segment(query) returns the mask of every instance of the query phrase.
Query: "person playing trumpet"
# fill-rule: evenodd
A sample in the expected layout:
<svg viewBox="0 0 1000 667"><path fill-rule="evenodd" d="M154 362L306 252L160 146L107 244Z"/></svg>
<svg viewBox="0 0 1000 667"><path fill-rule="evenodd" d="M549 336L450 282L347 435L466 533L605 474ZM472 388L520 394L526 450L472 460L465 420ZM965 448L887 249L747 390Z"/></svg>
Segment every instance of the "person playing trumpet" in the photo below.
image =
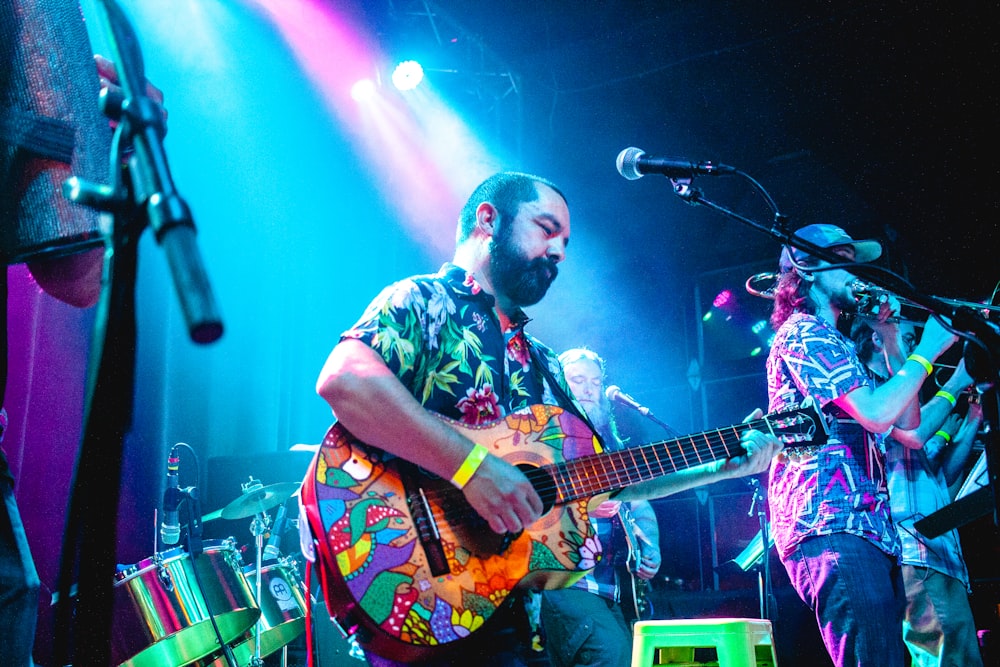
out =
<svg viewBox="0 0 1000 667"><path fill-rule="evenodd" d="M906 651L900 630L905 606L898 534L891 515L885 472L885 434L893 425L911 430L920 425L917 393L932 370L931 363L957 339L934 320L929 321L917 346L885 383L876 386L856 353L854 344L836 329L839 316L856 308L852 273L794 247L783 248L771 322L776 332L766 365L769 411L777 411L812 397L827 416L831 432L826 445L782 451L771 462L768 492L773 534L779 556L797 593L815 614L826 650L836 665L905 665ZM812 224L797 231L798 237L842 257L845 264L872 262L882 254L878 241L856 241L840 228L829 224ZM899 301L888 295L878 302L873 328L881 334L894 360L900 356L898 325L889 320L899 312Z"/></svg>
<svg viewBox="0 0 1000 667"><path fill-rule="evenodd" d="M983 419L981 405L969 401L963 417L959 409L962 392L974 383L962 360L948 380L920 409L920 426L913 430L894 429L886 444L888 486L893 518L902 544L902 570L906 600L903 628L903 637L916 667L946 666L977 667L983 664L979 648L976 627L968 598L969 578L956 528L934 538L923 537L913 526L916 521L931 514L953 501L951 490L961 478ZM855 319L851 333L860 357L877 383L885 382L902 360L888 360L883 339L864 319ZM915 339L913 322L902 321L898 328L904 355L912 352Z"/></svg>

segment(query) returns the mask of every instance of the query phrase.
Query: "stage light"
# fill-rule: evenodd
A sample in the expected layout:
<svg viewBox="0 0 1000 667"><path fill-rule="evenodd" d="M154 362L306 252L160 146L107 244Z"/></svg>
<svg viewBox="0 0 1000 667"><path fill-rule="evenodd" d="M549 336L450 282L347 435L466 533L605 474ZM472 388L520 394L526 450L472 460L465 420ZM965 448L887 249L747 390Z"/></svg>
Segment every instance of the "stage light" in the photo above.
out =
<svg viewBox="0 0 1000 667"><path fill-rule="evenodd" d="M370 79L363 79L356 82L351 89L351 96L355 101L362 102L371 99L376 93L377 88L375 83Z"/></svg>
<svg viewBox="0 0 1000 667"><path fill-rule="evenodd" d="M424 71L421 65L417 61L411 60L407 60L399 63L394 70L391 77L393 83L396 88L401 91L413 90L420 84L424 76Z"/></svg>
<svg viewBox="0 0 1000 667"><path fill-rule="evenodd" d="M765 328L767 326L767 322L763 320L759 320L759 321L755 323L752 327L753 333L758 334L762 332Z"/></svg>
<svg viewBox="0 0 1000 667"><path fill-rule="evenodd" d="M733 293L728 289L724 289L717 295L713 301L713 305L717 308L720 308L731 303L733 299Z"/></svg>

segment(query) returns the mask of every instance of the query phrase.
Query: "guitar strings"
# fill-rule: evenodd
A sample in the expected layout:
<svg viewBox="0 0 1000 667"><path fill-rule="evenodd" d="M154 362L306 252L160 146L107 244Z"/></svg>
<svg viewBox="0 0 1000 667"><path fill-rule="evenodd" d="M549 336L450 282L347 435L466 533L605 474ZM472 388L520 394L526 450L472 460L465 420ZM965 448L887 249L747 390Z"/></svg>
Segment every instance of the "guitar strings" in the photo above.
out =
<svg viewBox="0 0 1000 667"><path fill-rule="evenodd" d="M777 415L768 415L762 419L618 451L593 454L527 469L525 473L545 505L545 514L555 505L565 505L584 498L588 498L699 465L730 458L747 452L741 442L742 434L751 429L775 434L775 428L784 435L799 435L799 441L812 438L815 428L807 428L799 433L789 429L790 423L772 419ZM430 516L421 511L422 520L418 521L414 513L414 529L420 530L417 524L430 519L440 524L440 519L475 530L481 526L482 531L491 532L485 520L469 505L461 491L440 477L425 477L427 483L421 486L416 494L406 490L407 501L411 508L422 498ZM807 417L804 421L791 422L812 424L813 419ZM699 442L704 442L708 449L699 449Z"/></svg>
<svg viewBox="0 0 1000 667"><path fill-rule="evenodd" d="M688 468L733 457L746 452L737 440L735 444L731 442L733 434L738 437L752 429L761 430L766 421L759 420L671 440L658 442L614 452L587 455L530 469L526 473L547 509L553 505L560 505L653 479ZM441 507L448 522L467 521L480 515L465 501L461 491L441 479L438 484L423 491L437 519L436 507ZM703 441L707 447L700 449L698 441Z"/></svg>

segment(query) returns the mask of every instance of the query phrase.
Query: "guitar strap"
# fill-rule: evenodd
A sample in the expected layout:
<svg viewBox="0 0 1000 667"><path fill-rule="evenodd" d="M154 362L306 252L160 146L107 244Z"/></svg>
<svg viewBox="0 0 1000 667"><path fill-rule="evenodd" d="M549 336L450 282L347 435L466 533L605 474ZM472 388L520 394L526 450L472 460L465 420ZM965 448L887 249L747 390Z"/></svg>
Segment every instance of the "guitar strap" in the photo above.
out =
<svg viewBox="0 0 1000 667"><path fill-rule="evenodd" d="M594 425L585 413L577 407L575 400L569 396L559 381L553 374L544 356L530 338L525 336L532 361L541 371L546 382L549 386L559 406L563 408L584 422L596 436L601 444L603 450L607 450L606 444Z"/></svg>

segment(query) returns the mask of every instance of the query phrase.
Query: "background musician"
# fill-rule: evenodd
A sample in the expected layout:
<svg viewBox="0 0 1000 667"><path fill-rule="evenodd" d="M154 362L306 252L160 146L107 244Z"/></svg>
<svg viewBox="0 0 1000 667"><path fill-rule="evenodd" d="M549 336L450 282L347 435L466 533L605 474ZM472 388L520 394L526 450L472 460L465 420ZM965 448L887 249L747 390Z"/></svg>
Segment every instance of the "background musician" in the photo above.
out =
<svg viewBox="0 0 1000 667"><path fill-rule="evenodd" d="M573 665L626 665L630 662L632 638L630 617L636 613L622 608L623 590L634 589L629 577L634 576L645 582L653 578L660 568L659 530L655 513L650 503L644 500L627 503L611 499L590 513L605 550L603 559L589 574L569 588L542 592L541 615L546 651L552 664L558 667ZM620 450L626 446L619 435L611 405L605 394L605 361L590 349L575 348L563 352L559 358L567 384L583 407L609 450ZM638 553L624 554L619 551L629 550L631 542L613 537L630 530L628 536L639 542ZM624 571L618 564L624 562L629 571Z"/></svg>
<svg viewBox="0 0 1000 667"><path fill-rule="evenodd" d="M655 575L661 563L655 512L647 499L665 496L724 479L764 471L770 458L766 455L758 459L752 457L748 465L737 471L712 463L696 467L624 489L591 513L606 549L603 561L589 574L570 588L542 592L541 622L549 659L557 667L590 665L627 666L631 661L632 631L620 602L624 588L629 584L615 566L622 556L609 549L628 547L611 540L615 528L633 516L638 528L635 532L653 539L655 546L645 549L646 540L641 538L640 558L635 568L636 576L647 581ZM575 348L560 354L564 376L575 397L583 406L608 449L617 450L627 447L619 435L610 403L605 393L605 367L603 359L586 348ZM629 502L620 501L624 496L638 498Z"/></svg>
<svg viewBox="0 0 1000 667"><path fill-rule="evenodd" d="M957 527L934 538L927 538L914 528L914 523L954 501L952 490L961 479L983 418L981 405L967 401L963 393L974 383L961 360L947 382L920 407L920 426L912 430L894 429L887 440L886 452L889 496L894 520L902 546L902 572L906 598L902 635L912 658L912 664L917 666L946 665L975 667L982 664L975 623L969 601L969 579ZM852 337L858 348L859 356L879 384L892 374L882 338L861 318L852 325ZM913 323L902 321L899 325L903 355L911 353L916 339Z"/></svg>

